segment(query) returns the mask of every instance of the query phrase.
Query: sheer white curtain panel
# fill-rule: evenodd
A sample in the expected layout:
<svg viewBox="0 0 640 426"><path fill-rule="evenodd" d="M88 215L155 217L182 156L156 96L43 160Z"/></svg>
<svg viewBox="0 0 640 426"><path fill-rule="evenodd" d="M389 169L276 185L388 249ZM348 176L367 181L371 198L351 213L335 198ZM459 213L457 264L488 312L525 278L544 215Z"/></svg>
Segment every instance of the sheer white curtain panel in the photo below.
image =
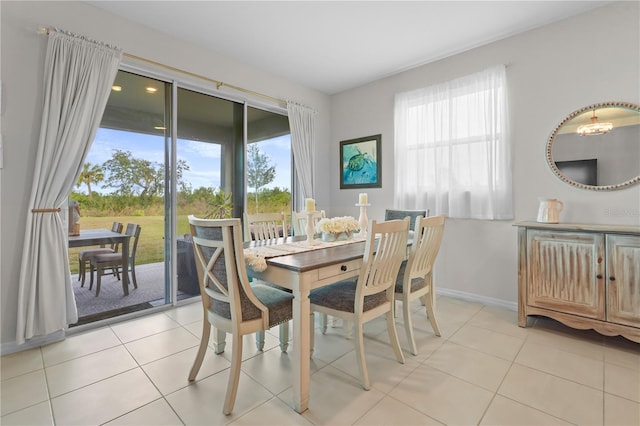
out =
<svg viewBox="0 0 640 426"><path fill-rule="evenodd" d="M302 209L304 198L313 198L314 190L314 183L313 179L314 171L314 165L313 156L315 144L315 111L305 106L288 101L287 107L291 136L291 142L293 153L296 173L302 191L301 195L294 200L296 210Z"/></svg>
<svg viewBox="0 0 640 426"><path fill-rule="evenodd" d="M67 245L68 238L59 209L67 209L67 198L80 173L83 162L98 129L122 55L121 50L66 32L50 29L45 61L42 121L28 211L19 282L16 342L20 344L35 336L44 336L67 328L69 324L77 323L77 310L72 288Z"/></svg>
<svg viewBox="0 0 640 426"><path fill-rule="evenodd" d="M395 95L395 207L406 209L428 209L435 215L444 214L453 218L500 220L513 219L510 140L508 111L506 70L503 64L478 73L440 84Z"/></svg>

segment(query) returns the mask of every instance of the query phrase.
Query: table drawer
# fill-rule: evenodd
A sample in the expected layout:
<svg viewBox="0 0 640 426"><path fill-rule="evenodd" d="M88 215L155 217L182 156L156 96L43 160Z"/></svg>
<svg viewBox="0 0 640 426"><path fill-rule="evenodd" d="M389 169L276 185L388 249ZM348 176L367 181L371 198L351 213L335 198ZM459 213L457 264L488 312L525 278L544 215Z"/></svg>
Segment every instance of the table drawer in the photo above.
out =
<svg viewBox="0 0 640 426"><path fill-rule="evenodd" d="M318 271L318 278L322 280L340 275L353 276L355 271L359 270L362 263L362 259L358 259L349 261L321 268Z"/></svg>

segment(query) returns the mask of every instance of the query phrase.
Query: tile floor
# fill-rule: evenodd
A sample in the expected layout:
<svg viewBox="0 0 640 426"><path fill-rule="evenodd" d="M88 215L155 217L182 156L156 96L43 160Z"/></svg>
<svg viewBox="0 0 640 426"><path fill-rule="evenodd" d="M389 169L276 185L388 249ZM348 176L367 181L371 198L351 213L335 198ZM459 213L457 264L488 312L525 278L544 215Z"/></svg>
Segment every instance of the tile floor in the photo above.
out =
<svg viewBox="0 0 640 426"><path fill-rule="evenodd" d="M621 338L604 337L590 331L575 331L546 318L530 319L530 328L517 327L517 313L448 297L438 297L437 312L443 337L434 336L422 308L416 304L413 308L419 356L407 354L404 366L396 362L388 342L384 320L374 321L367 325L365 347L372 388L369 392L360 387L353 342L344 338L342 328L330 328L325 336L316 331L316 347L312 363L310 408L300 416L291 409L291 357L280 352L276 334L267 333L264 353L256 351L253 336L248 336L244 343L242 372L236 404L231 416L221 414L228 374L230 348L220 357L209 351L196 382L190 385L186 378L197 349L202 321L200 302L161 313L73 335L61 342L1 358L1 425L48 425L332 425L636 425L640 425L640 345ZM402 319L398 317L400 342L406 348Z"/></svg>

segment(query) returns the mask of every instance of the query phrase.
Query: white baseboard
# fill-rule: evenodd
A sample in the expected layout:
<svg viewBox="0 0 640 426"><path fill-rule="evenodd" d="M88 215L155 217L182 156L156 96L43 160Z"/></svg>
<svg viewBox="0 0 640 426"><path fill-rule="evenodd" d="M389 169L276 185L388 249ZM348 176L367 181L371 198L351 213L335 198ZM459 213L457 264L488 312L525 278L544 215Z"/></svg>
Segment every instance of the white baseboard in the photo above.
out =
<svg viewBox="0 0 640 426"><path fill-rule="evenodd" d="M468 301L481 303L485 305L503 308L513 311L517 311L518 307L518 303L505 300L493 298L472 293L463 292L458 290L436 287L436 296L448 296Z"/></svg>
<svg viewBox="0 0 640 426"><path fill-rule="evenodd" d="M2 343L0 347L0 355L4 356L12 353L19 352L57 342L65 339L65 330L60 330L45 336L37 336L28 340L23 345L18 345L16 341Z"/></svg>

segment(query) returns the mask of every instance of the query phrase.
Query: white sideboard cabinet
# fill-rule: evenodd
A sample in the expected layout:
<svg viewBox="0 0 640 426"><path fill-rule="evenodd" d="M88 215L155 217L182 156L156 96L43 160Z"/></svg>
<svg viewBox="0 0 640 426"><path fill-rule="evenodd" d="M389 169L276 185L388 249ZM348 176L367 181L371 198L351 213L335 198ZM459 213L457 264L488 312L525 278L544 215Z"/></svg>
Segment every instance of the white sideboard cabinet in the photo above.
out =
<svg viewBox="0 0 640 426"><path fill-rule="evenodd" d="M514 225L518 227L518 325L526 328L528 315L540 315L555 319L570 327L581 329L591 329L608 336L621 335L640 344L640 227L607 225L569 224L549 224L534 222L521 222Z"/></svg>

